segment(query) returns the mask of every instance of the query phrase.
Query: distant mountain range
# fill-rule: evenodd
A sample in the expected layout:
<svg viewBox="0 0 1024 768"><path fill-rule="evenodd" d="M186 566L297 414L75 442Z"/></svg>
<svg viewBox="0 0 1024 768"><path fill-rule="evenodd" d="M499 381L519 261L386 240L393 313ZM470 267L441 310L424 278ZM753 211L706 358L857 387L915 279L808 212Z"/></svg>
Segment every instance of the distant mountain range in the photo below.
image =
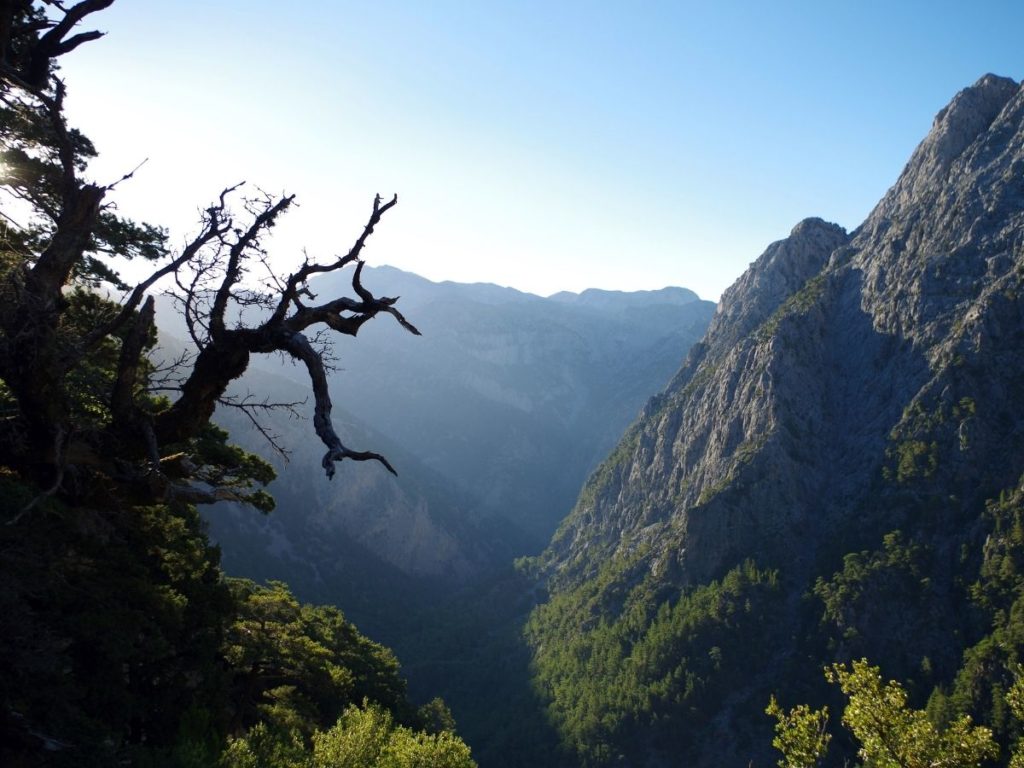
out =
<svg viewBox="0 0 1024 768"><path fill-rule="evenodd" d="M715 306L682 287L635 293L592 290L544 298L488 284L435 283L392 267L365 268L362 281L378 295L400 296L399 307L424 335L413 337L384 316L363 327L357 339L342 338L334 348L336 371L331 381L336 421L348 444L385 453L400 473L395 479L376 465L343 466L332 483L324 478L319 459L323 450L308 421L271 413L267 424L293 452L289 464L276 460L280 478L270 487L279 507L268 517L226 505L208 511L211 536L221 544L226 570L240 575L286 580L302 598L339 604L367 632L392 641L398 621L430 596L509 565L514 557L539 552L571 506L587 476L612 447L647 399L663 388L711 319ZM309 392L304 370L272 359L255 360L239 387L279 401L303 400ZM266 442L241 415L223 408L216 417L242 446L268 456ZM340 295L350 288L345 275L313 284L317 295Z"/></svg>

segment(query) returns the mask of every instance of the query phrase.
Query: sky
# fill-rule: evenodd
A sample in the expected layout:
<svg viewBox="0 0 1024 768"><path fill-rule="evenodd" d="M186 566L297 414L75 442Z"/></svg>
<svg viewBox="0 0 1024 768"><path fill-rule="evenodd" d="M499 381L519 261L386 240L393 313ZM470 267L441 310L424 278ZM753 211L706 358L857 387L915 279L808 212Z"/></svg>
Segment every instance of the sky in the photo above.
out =
<svg viewBox="0 0 1024 768"><path fill-rule="evenodd" d="M366 220L375 194L400 196L364 251L369 264L389 264L437 280L498 283L541 295L590 287L632 291L680 284L714 301L761 252L806 216L819 216L853 230L892 184L939 110L959 91L988 72L1024 78L1024 2L784 2L647 2L392 0L385 3L311 0L296 5L258 0L118 1L90 24L108 34L62 59L71 121L93 139L102 154L90 171L98 182L111 182L145 161L133 178L119 185L113 194L121 213L167 226L179 245L223 187L245 180L271 193L295 193L300 206L276 229L270 252L282 272L308 255L325 260L348 249Z"/></svg>

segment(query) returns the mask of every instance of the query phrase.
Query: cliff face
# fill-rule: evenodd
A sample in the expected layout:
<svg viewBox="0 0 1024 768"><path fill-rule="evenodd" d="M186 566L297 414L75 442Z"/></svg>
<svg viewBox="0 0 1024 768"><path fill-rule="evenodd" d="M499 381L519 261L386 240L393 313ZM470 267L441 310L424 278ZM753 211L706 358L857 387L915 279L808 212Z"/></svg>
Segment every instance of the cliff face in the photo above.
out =
<svg viewBox="0 0 1024 768"><path fill-rule="evenodd" d="M876 487L902 440L936 441L944 471L929 475L929 493L958 495L965 503L1012 483L1021 468L1021 420L1008 406L1022 370L1021 303L1016 296L1024 271L1024 95L1014 81L987 75L946 107L894 186L853 236L816 218L800 222L786 239L772 244L724 295L709 329L664 394L653 398L612 457L592 479L544 558L556 580L587 572L595 547L606 556L646 543L653 547L652 568L671 568L682 583L708 580L743 557L760 554L785 558L813 547L815 535L889 490ZM953 408L962 398L973 398L976 410L954 424L948 420L926 434L917 411Z"/></svg>
<svg viewBox="0 0 1024 768"><path fill-rule="evenodd" d="M1024 416L1017 405L1024 394L1024 90L1012 80L988 75L957 95L940 114L897 182L853 234L814 218L800 222L786 239L771 245L724 295L706 336L693 350L665 393L652 399L611 457L591 477L574 509L536 565L553 596L537 613L533 637L541 670L552 626L565 626L582 594L596 606L587 620L614 624L638 601L638 590L673 601L750 560L781 573L792 606L832 556L877 543L886 530L924 531L935 550L951 551L979 526L986 500L1013 486L1024 469ZM697 752L696 762L730 759Z"/></svg>

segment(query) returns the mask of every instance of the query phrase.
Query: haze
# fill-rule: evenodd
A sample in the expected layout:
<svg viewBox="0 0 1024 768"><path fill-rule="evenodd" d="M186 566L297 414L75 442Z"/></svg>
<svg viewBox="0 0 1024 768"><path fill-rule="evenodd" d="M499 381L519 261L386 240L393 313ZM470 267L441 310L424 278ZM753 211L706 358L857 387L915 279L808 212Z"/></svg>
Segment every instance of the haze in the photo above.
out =
<svg viewBox="0 0 1024 768"><path fill-rule="evenodd" d="M656 3L308 2L291 6L254 1L185 2L115 4L101 19L108 36L101 45L85 46L66 62L71 118L96 142L102 154L94 175L107 182L149 160L118 194L124 212L169 226L182 238L201 207L224 186L245 179L274 192L295 192L301 205L276 234L275 259L298 259L302 247L321 257L346 249L367 215L374 193L399 193L400 204L379 229L367 257L439 280L488 281L541 294L594 287L630 290L681 284L714 301L762 249L811 214L854 228L893 181L937 111L961 88L990 70L1020 79L1024 5L1012 2L982 4L968 15L955 3Z"/></svg>

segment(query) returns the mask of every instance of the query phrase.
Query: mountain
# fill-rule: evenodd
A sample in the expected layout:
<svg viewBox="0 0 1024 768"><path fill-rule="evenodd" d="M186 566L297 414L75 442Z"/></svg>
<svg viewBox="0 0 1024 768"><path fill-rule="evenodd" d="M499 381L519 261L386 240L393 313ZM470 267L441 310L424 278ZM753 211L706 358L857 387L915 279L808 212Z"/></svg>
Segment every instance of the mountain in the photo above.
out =
<svg viewBox="0 0 1024 768"><path fill-rule="evenodd" d="M679 287L647 292L590 291L544 298L488 284L435 283L395 268L365 268L362 282L379 295L400 296L400 309L424 334L414 337L385 317L363 327L357 339L344 339L333 348L336 370L330 381L336 421L346 443L386 454L399 473L397 479L375 465L343 466L332 483L327 481L320 466L321 446L308 422L283 412L267 414L265 424L293 452L290 461L274 460L280 478L270 486L278 508L266 518L226 504L208 513L211 536L220 543L227 571L255 578L286 580L303 599L337 603L371 635L399 642L418 605L508 566L514 557L539 551L568 509L587 476L618 439L649 396L663 388L710 319L714 305ZM277 402L300 402L309 394L304 369L272 359L255 361L235 392L243 396L248 389ZM266 441L241 413L227 407L216 418L245 447L267 455ZM318 295L340 295L348 284L324 279L312 286ZM300 417L311 404L297 407Z"/></svg>
<svg viewBox="0 0 1024 768"><path fill-rule="evenodd" d="M334 379L339 401L419 458L425 465L480 502L482 515L508 520L519 532L518 552L541 549L571 505L587 475L607 453L650 395L662 389L712 317L713 305L680 288L649 293L652 300L638 305L635 294L606 292L602 304L584 300L545 299L498 286L431 282L388 268L364 271L364 283L387 295L400 295L402 309L424 334L414 338L390 322L368 324L353 343L337 348L343 374ZM327 294L342 287L325 282L320 291Z"/></svg>
<svg viewBox="0 0 1024 768"><path fill-rule="evenodd" d="M589 479L570 515L530 569L548 594L527 624L535 682L572 758L585 764L735 766L772 763L770 722L762 713L773 691L788 705L810 698L827 699L820 671L826 663L867 656L889 676L906 680L916 704L950 699L949 711L989 716L1024 645L1012 622L1018 542L1006 532L1019 516L1024 449L1024 270L1024 89L1011 79L986 75L943 109L893 187L854 233L817 219L803 220L785 240L772 244L724 295L707 333L662 394L653 397L618 446ZM995 557L1008 568L997 590ZM841 755L853 759L851 744L836 743ZM983 647L987 664L969 662Z"/></svg>

